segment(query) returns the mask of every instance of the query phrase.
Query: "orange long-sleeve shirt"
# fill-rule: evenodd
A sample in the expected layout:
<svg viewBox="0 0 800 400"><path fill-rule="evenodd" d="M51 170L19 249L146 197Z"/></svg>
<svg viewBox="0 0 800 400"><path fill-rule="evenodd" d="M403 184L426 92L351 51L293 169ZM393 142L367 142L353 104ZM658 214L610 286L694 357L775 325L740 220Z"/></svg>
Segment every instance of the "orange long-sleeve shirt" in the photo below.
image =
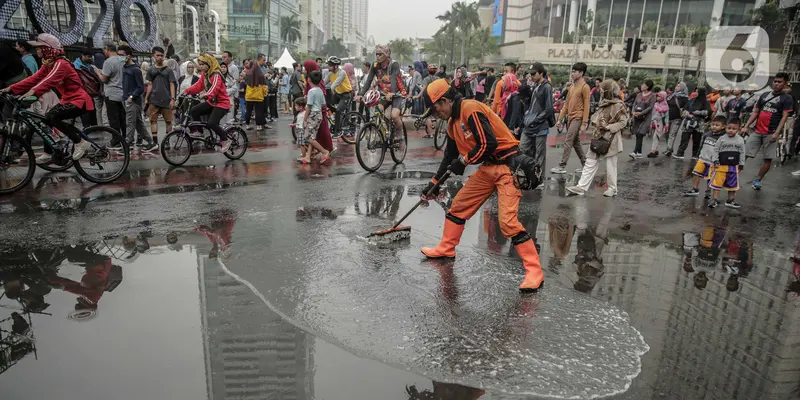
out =
<svg viewBox="0 0 800 400"><path fill-rule="evenodd" d="M559 121L563 120L566 115L568 120L580 119L585 123L589 120L590 102L590 90L588 85L584 82L577 84L573 84L569 90L563 107L559 115Z"/></svg>

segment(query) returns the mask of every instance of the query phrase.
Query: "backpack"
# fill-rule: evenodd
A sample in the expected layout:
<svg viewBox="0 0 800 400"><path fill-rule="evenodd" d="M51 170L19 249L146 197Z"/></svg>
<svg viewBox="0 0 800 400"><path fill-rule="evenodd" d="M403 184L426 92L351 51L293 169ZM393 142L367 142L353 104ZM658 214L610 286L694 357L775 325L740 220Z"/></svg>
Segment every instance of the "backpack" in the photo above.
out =
<svg viewBox="0 0 800 400"><path fill-rule="evenodd" d="M103 95L103 85L101 81L95 72L88 70L84 68L76 68L76 71L81 81L83 89L92 97L99 97Z"/></svg>

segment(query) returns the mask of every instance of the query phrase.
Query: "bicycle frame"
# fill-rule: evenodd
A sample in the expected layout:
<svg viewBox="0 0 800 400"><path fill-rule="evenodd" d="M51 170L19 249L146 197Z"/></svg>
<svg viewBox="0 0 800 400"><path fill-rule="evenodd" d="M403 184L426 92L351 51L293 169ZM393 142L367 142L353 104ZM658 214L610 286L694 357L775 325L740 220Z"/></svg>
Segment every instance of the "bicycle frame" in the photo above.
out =
<svg viewBox="0 0 800 400"><path fill-rule="evenodd" d="M20 136L18 123L21 122L29 128L31 133L26 139L30 144L33 132L37 134L42 138L46 145L55 150L57 147L57 142L52 136L52 128L49 124L45 116L24 108L19 100L14 99L7 95L3 98L10 103L13 107L12 115L9 121L4 120L2 121L5 126L11 125L9 132ZM82 139L86 140L95 146L99 146L81 130L79 132ZM67 136L67 147L71 141Z"/></svg>

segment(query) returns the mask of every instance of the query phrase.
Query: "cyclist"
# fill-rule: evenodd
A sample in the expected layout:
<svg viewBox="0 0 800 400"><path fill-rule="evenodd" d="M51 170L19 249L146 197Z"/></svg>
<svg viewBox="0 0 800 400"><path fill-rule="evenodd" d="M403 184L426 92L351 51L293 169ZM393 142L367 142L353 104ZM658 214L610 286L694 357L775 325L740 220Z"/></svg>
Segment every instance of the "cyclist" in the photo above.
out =
<svg viewBox="0 0 800 400"><path fill-rule="evenodd" d="M222 76L220 66L217 60L214 56L207 54L203 54L198 57L198 69L201 73L201 77L195 84L184 90L183 94L190 95L195 95L201 93L200 98L206 99L206 102L193 107L191 111L192 120L199 121L202 115L208 115L206 126L219 136L220 140L220 152L224 153L228 151L230 146L230 141L227 134L220 125L221 120L226 116L231 106L224 79Z"/></svg>
<svg viewBox="0 0 800 400"><path fill-rule="evenodd" d="M329 74L327 75L325 85L330 87L333 93L331 105L335 112L334 132L340 132L342 114L348 111L347 106L352 94L352 86L346 73L340 68L341 60L335 56L330 56L327 61Z"/></svg>
<svg viewBox="0 0 800 400"><path fill-rule="evenodd" d="M394 123L396 131L402 132L402 124L401 113L403 106L404 99L407 96L400 65L397 61L391 59L391 51L389 47L385 45L378 45L375 49L376 62L373 64L366 81L371 83L373 79L377 79L378 88L383 96L378 105L385 112L386 108L391 106L391 118ZM362 96L366 93L369 87L363 86L354 100L360 101Z"/></svg>
<svg viewBox="0 0 800 400"><path fill-rule="evenodd" d="M421 98L426 89L429 84L436 80L441 79L436 75L438 68L435 64L431 64L427 66L428 74L422 81L422 89L419 94L413 97L414 100ZM429 138L433 136L433 118L432 116L425 119L426 129L426 134L423 138Z"/></svg>
<svg viewBox="0 0 800 400"><path fill-rule="evenodd" d="M48 125L67 135L75 145L72 156L73 160L79 160L91 146L90 142L82 139L80 130L72 124L64 121L81 117L85 112L94 111L94 101L82 87L82 82L73 66L64 56L64 50L60 42L55 36L43 33L38 35L36 40L27 42L37 48L37 54L42 61L42 67L33 75L3 90L23 97L40 96L54 89L60 96L60 103L49 110L45 115ZM45 146L45 153L38 157L35 162L42 164L49 162L52 158L53 149Z"/></svg>

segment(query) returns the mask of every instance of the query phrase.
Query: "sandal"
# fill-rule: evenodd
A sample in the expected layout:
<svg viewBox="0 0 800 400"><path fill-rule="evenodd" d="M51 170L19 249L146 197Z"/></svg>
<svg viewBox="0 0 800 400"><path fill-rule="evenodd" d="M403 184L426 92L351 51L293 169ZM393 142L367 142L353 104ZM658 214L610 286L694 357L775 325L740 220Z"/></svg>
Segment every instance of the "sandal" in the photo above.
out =
<svg viewBox="0 0 800 400"><path fill-rule="evenodd" d="M303 165L308 165L309 163L308 161L303 158L300 158L296 159L296 162Z"/></svg>
<svg viewBox="0 0 800 400"><path fill-rule="evenodd" d="M324 164L330 160L330 154L328 155L324 155L320 158L319 163L320 164Z"/></svg>

